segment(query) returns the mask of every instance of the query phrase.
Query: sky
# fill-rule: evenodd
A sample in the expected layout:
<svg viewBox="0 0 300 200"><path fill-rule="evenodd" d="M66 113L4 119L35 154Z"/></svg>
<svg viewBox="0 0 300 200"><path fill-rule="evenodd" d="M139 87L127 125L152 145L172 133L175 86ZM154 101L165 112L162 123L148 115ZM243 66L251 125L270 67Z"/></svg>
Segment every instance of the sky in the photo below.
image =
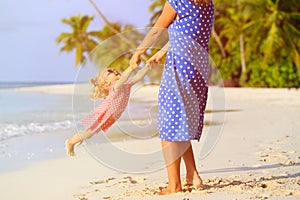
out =
<svg viewBox="0 0 300 200"><path fill-rule="evenodd" d="M71 31L67 26L61 23L61 18L69 18L69 16L80 14L95 15L94 20L90 26L89 30L99 30L104 24L98 16L93 8L87 0L30 0L22 1L0 0L0 66L1 70L0 75L0 82L73 82L76 76L77 72L74 66L75 60L74 53L59 52L60 46L55 42L55 38L62 32L67 32ZM110 21L126 24L131 24L139 28L145 28L149 22L151 15L148 10L149 6L152 2L151 0L94 0L99 8Z"/></svg>

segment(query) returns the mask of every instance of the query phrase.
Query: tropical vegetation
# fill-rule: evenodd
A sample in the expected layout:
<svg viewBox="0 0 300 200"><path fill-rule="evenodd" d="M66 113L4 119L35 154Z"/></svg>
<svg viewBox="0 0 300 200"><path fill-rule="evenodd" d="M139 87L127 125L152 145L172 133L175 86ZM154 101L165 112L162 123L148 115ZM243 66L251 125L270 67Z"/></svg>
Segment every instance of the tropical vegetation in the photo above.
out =
<svg viewBox="0 0 300 200"><path fill-rule="evenodd" d="M215 6L215 21L210 42L210 53L212 66L216 66L218 70L211 70L211 80L212 84L218 84L220 80L231 81L235 86L256 87L300 87L300 0L214 0ZM79 15L69 17L69 19L63 19L62 22L70 27L72 31L61 33L56 40L61 46L61 51L71 52L75 52L75 66L77 67L93 51L93 56L88 57L98 65L105 65L114 67L123 70L128 62L132 52L127 49L133 49L139 44L145 34L135 30L133 26L126 24L119 24L111 22L106 18L96 5L93 0L87 0L93 7L97 11L98 15L105 23L101 30L88 31L89 24L94 18L88 15L83 16ZM149 26L153 25L162 11L165 0L153 0L148 10L153 14L149 21ZM107 42L106 46L109 51L103 51L103 48L96 49L97 44ZM146 58L158 50L153 49L147 53ZM131 34L117 34L127 32ZM103 57L110 62L103 61ZM119 40L123 41L121 46ZM220 75L216 72L219 71Z"/></svg>

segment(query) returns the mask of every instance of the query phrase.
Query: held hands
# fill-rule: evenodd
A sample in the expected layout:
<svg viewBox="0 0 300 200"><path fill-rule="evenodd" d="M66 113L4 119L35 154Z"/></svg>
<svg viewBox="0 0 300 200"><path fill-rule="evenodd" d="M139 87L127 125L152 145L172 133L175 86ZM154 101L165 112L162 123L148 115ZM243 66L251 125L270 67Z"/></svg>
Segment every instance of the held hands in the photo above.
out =
<svg viewBox="0 0 300 200"><path fill-rule="evenodd" d="M145 68L152 69L152 68L155 63L153 62L149 63L146 63ZM130 70L134 70L135 69L140 65L134 64L131 65L127 68L130 68Z"/></svg>
<svg viewBox="0 0 300 200"><path fill-rule="evenodd" d="M165 51L161 51L161 50L159 51L150 58L147 60L147 64L152 64L154 63L159 64L162 60L165 54Z"/></svg>
<svg viewBox="0 0 300 200"><path fill-rule="evenodd" d="M159 51L150 58L148 59L146 63L151 65L152 64L158 64L160 63L167 52L166 50L162 49ZM130 66L135 67L132 69L134 69L139 65L141 61L141 57L142 53L138 51L136 51L133 55L130 60Z"/></svg>

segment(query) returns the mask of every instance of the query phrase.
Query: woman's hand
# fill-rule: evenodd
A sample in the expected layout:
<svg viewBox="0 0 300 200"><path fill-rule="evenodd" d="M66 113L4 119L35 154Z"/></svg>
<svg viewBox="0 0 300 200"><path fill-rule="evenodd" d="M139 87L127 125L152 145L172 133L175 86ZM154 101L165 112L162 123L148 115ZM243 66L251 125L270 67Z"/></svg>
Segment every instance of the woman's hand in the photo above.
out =
<svg viewBox="0 0 300 200"><path fill-rule="evenodd" d="M164 56L166 53L166 51L162 50L159 51L150 58L148 59L146 63L151 64L155 63L159 64L162 60Z"/></svg>

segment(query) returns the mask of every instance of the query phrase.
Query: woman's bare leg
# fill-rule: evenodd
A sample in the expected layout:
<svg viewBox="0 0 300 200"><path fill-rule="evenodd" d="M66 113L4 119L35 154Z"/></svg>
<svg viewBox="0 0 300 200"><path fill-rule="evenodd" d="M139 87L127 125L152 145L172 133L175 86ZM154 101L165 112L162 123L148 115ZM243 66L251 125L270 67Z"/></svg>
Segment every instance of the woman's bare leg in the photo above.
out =
<svg viewBox="0 0 300 200"><path fill-rule="evenodd" d="M193 151L192 145L190 144L186 151L184 153L182 157L183 157L185 163L186 169L186 180L187 184L192 185L198 186L202 184L202 180L199 175L196 166Z"/></svg>
<svg viewBox="0 0 300 200"><path fill-rule="evenodd" d="M181 181L180 174L180 166L182 155L185 151L187 147L187 143L185 142L174 142L162 140L161 143L166 166L168 175L168 185L166 189L163 190L158 194L163 195L182 191Z"/></svg>

